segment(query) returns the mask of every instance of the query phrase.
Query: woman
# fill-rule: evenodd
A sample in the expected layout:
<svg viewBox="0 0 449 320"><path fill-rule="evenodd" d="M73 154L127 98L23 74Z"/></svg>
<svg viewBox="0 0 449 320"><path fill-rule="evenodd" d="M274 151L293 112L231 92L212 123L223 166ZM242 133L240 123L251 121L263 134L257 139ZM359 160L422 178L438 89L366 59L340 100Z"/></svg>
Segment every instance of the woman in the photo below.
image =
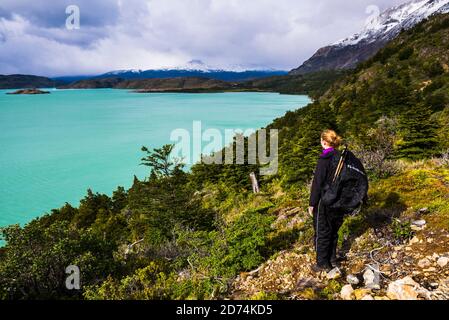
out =
<svg viewBox="0 0 449 320"><path fill-rule="evenodd" d="M315 247L317 255L316 260L316 264L312 269L317 272L328 271L335 267L337 262L336 253L338 238L338 231L342 224L344 216L328 208L320 202L323 188L332 181L335 171L330 165L336 161L332 161L334 157L341 156L337 149L341 145L342 139L334 130L326 130L321 135L321 143L323 151L319 158L315 172L311 190L309 214L313 216L315 235Z"/></svg>

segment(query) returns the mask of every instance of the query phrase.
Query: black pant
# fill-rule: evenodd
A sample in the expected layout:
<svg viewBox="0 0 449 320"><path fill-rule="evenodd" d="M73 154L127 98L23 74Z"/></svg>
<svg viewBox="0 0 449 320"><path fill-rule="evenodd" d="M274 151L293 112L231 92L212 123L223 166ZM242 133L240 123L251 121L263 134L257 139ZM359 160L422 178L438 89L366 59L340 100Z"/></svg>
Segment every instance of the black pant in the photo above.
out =
<svg viewBox="0 0 449 320"><path fill-rule="evenodd" d="M336 253L338 241L338 232L343 222L343 215L330 209L320 203L318 206L314 208L314 226L315 234L314 238L315 248L317 255L317 264L324 267L329 266L333 263L336 263Z"/></svg>

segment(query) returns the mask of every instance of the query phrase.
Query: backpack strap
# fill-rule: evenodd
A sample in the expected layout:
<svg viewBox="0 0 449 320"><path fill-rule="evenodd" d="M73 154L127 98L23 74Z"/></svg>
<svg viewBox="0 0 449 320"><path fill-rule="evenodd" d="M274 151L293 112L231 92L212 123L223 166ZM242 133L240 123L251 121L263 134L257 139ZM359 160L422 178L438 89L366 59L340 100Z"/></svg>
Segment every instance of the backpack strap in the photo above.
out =
<svg viewBox="0 0 449 320"><path fill-rule="evenodd" d="M332 183L334 183L340 175L344 165L344 161L345 163L348 148L346 145L345 148L342 153L340 157L340 159L338 165L336 169Z"/></svg>

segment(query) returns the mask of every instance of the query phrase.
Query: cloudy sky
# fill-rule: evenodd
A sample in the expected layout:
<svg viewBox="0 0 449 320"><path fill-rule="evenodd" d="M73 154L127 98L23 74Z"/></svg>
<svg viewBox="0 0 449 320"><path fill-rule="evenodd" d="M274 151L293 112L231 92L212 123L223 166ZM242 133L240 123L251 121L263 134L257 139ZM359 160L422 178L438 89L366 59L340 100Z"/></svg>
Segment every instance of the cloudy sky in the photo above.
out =
<svg viewBox="0 0 449 320"><path fill-rule="evenodd" d="M211 67L220 68L268 68L288 70L298 66L319 48L360 31L369 15L366 9L375 4L382 10L390 6L406 2L404 0L187 0L0 0L0 74L22 73L50 76L95 74L120 69L147 69L182 66L193 60L200 60ZM80 9L80 28L71 30L66 27L66 7L74 4ZM72 26L75 20L68 19Z"/></svg>

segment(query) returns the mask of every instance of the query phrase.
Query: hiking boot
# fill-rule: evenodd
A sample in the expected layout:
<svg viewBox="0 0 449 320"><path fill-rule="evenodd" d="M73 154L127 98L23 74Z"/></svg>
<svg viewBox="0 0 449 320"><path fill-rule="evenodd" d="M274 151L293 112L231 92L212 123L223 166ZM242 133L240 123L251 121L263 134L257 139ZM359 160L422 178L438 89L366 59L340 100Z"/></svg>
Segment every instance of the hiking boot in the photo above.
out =
<svg viewBox="0 0 449 320"><path fill-rule="evenodd" d="M337 257L331 260L330 263L333 268L338 267L340 267L341 262L345 261L347 260L345 256L341 255L337 255Z"/></svg>
<svg viewBox="0 0 449 320"><path fill-rule="evenodd" d="M311 270L316 273L326 272L326 273L333 269L332 268L330 265L320 265L316 264L312 266Z"/></svg>

